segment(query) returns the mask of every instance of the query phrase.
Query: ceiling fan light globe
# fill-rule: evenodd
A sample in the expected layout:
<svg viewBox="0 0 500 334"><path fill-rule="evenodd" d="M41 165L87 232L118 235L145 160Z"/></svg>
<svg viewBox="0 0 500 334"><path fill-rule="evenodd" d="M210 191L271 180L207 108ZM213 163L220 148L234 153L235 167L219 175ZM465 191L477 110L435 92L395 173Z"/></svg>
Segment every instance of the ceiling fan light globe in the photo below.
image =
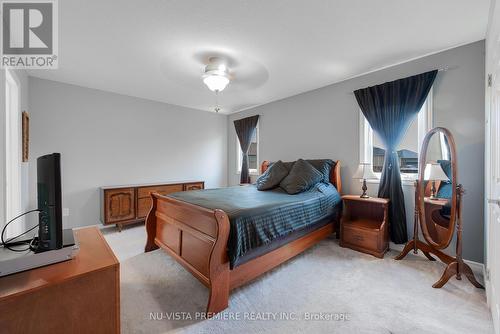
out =
<svg viewBox="0 0 500 334"><path fill-rule="evenodd" d="M203 81L208 88L212 91L217 92L215 91L219 92L225 89L225 88L228 84L230 80L226 76L214 73L215 74L208 74L204 76Z"/></svg>

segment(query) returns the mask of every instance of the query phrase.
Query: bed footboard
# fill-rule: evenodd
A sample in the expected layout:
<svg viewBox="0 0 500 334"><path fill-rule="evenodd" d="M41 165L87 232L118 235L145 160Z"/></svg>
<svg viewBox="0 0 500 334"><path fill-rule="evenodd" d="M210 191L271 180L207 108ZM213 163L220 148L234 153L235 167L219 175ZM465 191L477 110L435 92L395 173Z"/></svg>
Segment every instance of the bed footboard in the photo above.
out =
<svg viewBox="0 0 500 334"><path fill-rule="evenodd" d="M230 275L228 258L226 249L230 225L227 214L221 210L211 210L154 193L152 195L153 205L146 219L147 241L144 252L151 251L160 247L188 270L210 290L208 303L206 311L209 316L217 313L228 307Z"/></svg>

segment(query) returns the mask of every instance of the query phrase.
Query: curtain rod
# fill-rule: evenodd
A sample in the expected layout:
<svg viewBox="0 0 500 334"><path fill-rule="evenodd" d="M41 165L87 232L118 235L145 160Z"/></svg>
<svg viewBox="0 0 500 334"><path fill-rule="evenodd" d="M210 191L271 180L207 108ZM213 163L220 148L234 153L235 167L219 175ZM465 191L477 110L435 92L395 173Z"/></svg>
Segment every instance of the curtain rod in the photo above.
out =
<svg viewBox="0 0 500 334"><path fill-rule="evenodd" d="M438 72L445 72L451 70L457 69L460 66L456 65L452 65L454 66L447 66L440 68L437 69ZM354 92L350 92L347 94L351 95L354 95Z"/></svg>
<svg viewBox="0 0 500 334"><path fill-rule="evenodd" d="M438 69L438 72L444 72L450 70L456 69L459 67L456 65L452 66L446 66L442 68Z"/></svg>

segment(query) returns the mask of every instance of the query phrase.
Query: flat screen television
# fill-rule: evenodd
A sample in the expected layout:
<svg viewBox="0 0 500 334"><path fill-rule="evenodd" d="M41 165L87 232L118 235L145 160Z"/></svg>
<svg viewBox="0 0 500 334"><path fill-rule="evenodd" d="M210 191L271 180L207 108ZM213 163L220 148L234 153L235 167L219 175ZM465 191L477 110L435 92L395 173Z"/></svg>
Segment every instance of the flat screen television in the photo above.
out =
<svg viewBox="0 0 500 334"><path fill-rule="evenodd" d="M61 155L57 153L40 156L37 160L37 192L39 215L39 224L38 243L36 247L36 252L41 252L49 250L59 249L63 247L62 218L62 200L61 177Z"/></svg>

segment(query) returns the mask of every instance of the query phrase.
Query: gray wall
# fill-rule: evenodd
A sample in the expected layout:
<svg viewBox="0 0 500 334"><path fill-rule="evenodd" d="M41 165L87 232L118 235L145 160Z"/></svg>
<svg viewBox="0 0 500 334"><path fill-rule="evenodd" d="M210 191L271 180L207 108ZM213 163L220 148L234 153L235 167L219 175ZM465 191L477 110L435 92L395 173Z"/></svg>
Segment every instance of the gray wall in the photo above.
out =
<svg viewBox="0 0 500 334"><path fill-rule="evenodd" d="M434 69L450 67L448 71L439 73L434 85L434 126L442 126L450 129L454 136L457 144L459 182L463 184L467 192L464 198L463 209L464 234L463 239L464 258L482 263L483 255L484 137L484 40L473 43L355 78L238 113L230 115L228 125L228 183L233 185L238 183L239 177L236 173L236 148L237 143L232 120L260 113L260 135L259 160L294 160L301 157L312 158L324 158L328 157L342 160L342 178L344 189L344 194L361 192L359 182L351 179L359 161L359 130L358 117L359 109L352 92L357 89L401 78ZM409 235L412 236L413 216L413 186L404 185ZM377 184L370 184L369 189L372 194L376 194Z"/></svg>
<svg viewBox="0 0 500 334"><path fill-rule="evenodd" d="M107 185L198 179L205 181L207 187L225 186L227 181L227 116L190 109L41 79L29 77L29 100L31 107L31 136L30 175L36 175L36 156L59 151L62 155L63 207L70 209L70 215L64 218L64 227L72 227L99 224L99 187ZM32 196L32 205L35 205L36 177L31 177L30 182L30 192Z"/></svg>

